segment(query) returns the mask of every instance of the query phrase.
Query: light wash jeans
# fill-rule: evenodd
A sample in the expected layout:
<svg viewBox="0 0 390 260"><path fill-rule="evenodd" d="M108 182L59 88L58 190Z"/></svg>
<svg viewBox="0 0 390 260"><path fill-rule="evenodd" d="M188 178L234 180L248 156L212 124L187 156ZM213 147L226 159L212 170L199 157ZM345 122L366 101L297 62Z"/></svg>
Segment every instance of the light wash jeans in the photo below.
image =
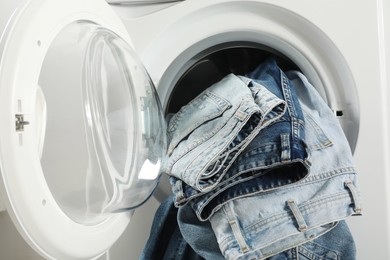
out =
<svg viewBox="0 0 390 260"><path fill-rule="evenodd" d="M230 73L224 79L208 88L188 104L184 106L170 119L168 127L168 136L170 140L168 151L168 159L163 167L165 173L183 181L197 191L206 192L216 187L235 159L253 139L261 129L271 124L283 115L286 110L285 102L260 85L254 94L244 80ZM261 103L256 103L255 98Z"/></svg>
<svg viewBox="0 0 390 260"><path fill-rule="evenodd" d="M268 258L268 260L352 260L356 259L356 247L351 233L345 221L340 221L333 229L318 238L301 245L300 245Z"/></svg>
<svg viewBox="0 0 390 260"><path fill-rule="evenodd" d="M331 228L326 233L303 244L300 244L273 255L265 259L274 260L356 260L356 247L351 233L345 220L341 220L337 223L331 224ZM183 237L194 250L208 260L220 260L225 259L220 250L209 221L200 221L196 216L193 210L188 204L178 209L178 223ZM250 260L261 259L255 257L246 258Z"/></svg>
<svg viewBox="0 0 390 260"><path fill-rule="evenodd" d="M303 113L297 98L294 88L291 88L288 78L278 67L275 58L270 58L249 75L262 79L254 81L245 77L240 77L242 81L247 82L257 105L262 106L264 101L261 97L260 89L265 88L286 103L287 111L271 123L262 128L255 138L251 141L234 161L230 161L231 165L218 184L211 190L203 193L186 184L184 179L171 178L176 206L181 206L190 201L199 219L206 220L226 202L233 199L249 195L260 190L270 190L299 181L307 175L309 166L307 147L305 140L305 133ZM273 114L267 117L274 118Z"/></svg>
<svg viewBox="0 0 390 260"><path fill-rule="evenodd" d="M171 195L159 207L155 215L149 238L140 256L139 260L201 260L205 259L214 260L221 260L225 259L220 250L209 221L199 221L191 207L187 206L181 207L179 210L173 206L173 199ZM352 236L345 221L340 221L337 226L322 236L305 244L287 250L269 258L271 260L312 260L316 259L339 260L351 260L355 259L356 249Z"/></svg>
<svg viewBox="0 0 390 260"><path fill-rule="evenodd" d="M350 148L336 117L314 88L300 72L289 72L287 75L295 88L304 114L307 145L310 149L311 163L309 175L300 181L269 191L258 190L249 196L235 199L228 202L210 218L210 222L222 253L226 259L264 259L278 254L290 248L294 248L320 237L330 231L340 221L352 215L361 213L361 203L359 191L356 187L356 173Z"/></svg>

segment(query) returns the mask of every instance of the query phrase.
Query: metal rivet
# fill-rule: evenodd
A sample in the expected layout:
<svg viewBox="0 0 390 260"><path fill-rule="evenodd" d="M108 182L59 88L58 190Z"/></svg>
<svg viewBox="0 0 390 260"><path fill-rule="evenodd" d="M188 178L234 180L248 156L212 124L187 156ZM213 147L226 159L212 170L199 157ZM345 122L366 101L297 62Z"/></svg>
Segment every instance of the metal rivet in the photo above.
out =
<svg viewBox="0 0 390 260"><path fill-rule="evenodd" d="M24 131L24 126L31 124L29 122L24 120L24 115L22 114L16 114L15 117L15 125L16 131Z"/></svg>

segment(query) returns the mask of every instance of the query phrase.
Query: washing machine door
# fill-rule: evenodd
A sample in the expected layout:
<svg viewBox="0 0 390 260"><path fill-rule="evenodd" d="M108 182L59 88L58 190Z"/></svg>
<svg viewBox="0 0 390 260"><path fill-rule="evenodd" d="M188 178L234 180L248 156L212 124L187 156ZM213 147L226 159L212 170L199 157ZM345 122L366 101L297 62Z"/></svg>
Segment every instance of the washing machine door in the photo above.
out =
<svg viewBox="0 0 390 260"><path fill-rule="evenodd" d="M165 123L160 103L152 82L142 64L133 50L126 30L105 1L84 0L50 1L33 0L18 8L11 18L1 40L0 87L0 148L1 190L8 211L20 233L30 245L46 258L57 259L88 259L100 257L118 239L131 219L132 212L149 198L158 183L161 165L166 148Z"/></svg>

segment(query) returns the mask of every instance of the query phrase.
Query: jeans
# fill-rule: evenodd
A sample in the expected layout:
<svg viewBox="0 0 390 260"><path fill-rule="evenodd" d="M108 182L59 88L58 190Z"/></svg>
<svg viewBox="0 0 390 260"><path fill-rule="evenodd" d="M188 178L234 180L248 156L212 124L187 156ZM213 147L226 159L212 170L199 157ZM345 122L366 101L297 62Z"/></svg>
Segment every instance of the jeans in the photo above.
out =
<svg viewBox="0 0 390 260"><path fill-rule="evenodd" d="M220 250L213 231L209 222L203 222L199 221L191 207L187 206L182 207L177 210L173 205L172 195L161 204L155 215L151 231L150 236L140 256L140 260L166 260L170 259L181 260L200 260L204 259L217 260L221 260L225 259ZM351 260L355 259L356 251L354 241L345 221L340 221L333 229L318 238L270 257L269 260L325 259L334 260Z"/></svg>
<svg viewBox="0 0 390 260"><path fill-rule="evenodd" d="M361 211L361 201L359 192L356 185L357 179L351 152L347 141L336 117L314 88L300 72L290 72L286 73L295 89L304 114L306 141L310 150L311 162L309 175L298 182L279 188L267 191L258 189L249 196L234 199L227 202L211 216L210 222L222 253L226 259L264 259L280 253L289 248L295 248L312 240L320 237L330 231L338 221L352 215L359 215Z"/></svg>
<svg viewBox="0 0 390 260"><path fill-rule="evenodd" d="M172 195L163 202L157 210L152 225L149 238L142 252L141 253L140 260L201 260L203 259L198 253L193 250L183 237L177 223L177 208L174 207Z"/></svg>
<svg viewBox="0 0 390 260"><path fill-rule="evenodd" d="M208 220L214 212L223 206L227 201L261 191L270 190L299 181L307 175L310 164L307 159L308 153L305 138L305 133L303 113L297 98L294 88L291 88L290 83L286 76L278 67L275 59L271 58L263 63L252 74L262 79L254 81L245 77L239 77L247 83L253 94L256 104L262 105L261 94L258 90L262 86L287 103L287 110L281 117L261 129L257 135L237 157L219 183L213 190L202 193L194 189L183 181L176 178L171 178L175 199L176 206L181 206L189 201L200 220Z"/></svg>
<svg viewBox="0 0 390 260"><path fill-rule="evenodd" d="M300 245L268 258L270 260L318 260L322 259L327 260L352 260L356 259L356 249L355 244L353 238L345 221L340 221L333 229L318 238L301 245Z"/></svg>
<svg viewBox="0 0 390 260"><path fill-rule="evenodd" d="M260 85L253 94L247 83L231 73L220 81L204 91L172 117L168 126L168 136L170 140L168 151L168 159L163 168L165 173L183 181L197 191L204 192L212 190L221 180L235 159L257 134L262 128L277 120L283 115L286 109L285 102ZM260 95L257 99L262 101L261 105L257 104L253 95Z"/></svg>

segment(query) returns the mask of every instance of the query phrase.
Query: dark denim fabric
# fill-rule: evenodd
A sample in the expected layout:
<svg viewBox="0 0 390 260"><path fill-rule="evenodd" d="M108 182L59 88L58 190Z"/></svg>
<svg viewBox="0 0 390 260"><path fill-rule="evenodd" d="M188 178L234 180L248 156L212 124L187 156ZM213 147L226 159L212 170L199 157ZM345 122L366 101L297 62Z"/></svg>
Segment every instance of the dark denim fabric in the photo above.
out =
<svg viewBox="0 0 390 260"><path fill-rule="evenodd" d="M177 215L178 209L174 207L172 196L169 196L160 206L156 212L151 229L149 238L140 256L140 260L202 260L203 258L193 250L183 237L177 223Z"/></svg>

